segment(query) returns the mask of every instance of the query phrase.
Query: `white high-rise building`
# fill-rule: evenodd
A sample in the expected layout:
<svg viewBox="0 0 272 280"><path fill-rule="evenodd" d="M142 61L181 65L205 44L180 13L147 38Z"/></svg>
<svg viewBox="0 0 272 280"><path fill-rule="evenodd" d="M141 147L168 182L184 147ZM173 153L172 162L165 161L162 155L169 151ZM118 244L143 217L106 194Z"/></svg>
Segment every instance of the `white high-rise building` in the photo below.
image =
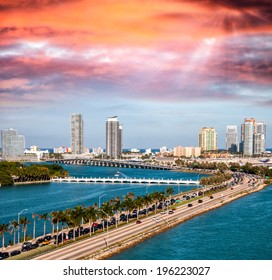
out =
<svg viewBox="0 0 272 280"><path fill-rule="evenodd" d="M231 152L234 153L239 151L238 140L238 133L237 126L235 125L229 125L227 126L226 135L226 150Z"/></svg>
<svg viewBox="0 0 272 280"><path fill-rule="evenodd" d="M266 148L266 124L263 122L256 122L255 125L254 142L254 155L259 155L265 152Z"/></svg>
<svg viewBox="0 0 272 280"><path fill-rule="evenodd" d="M106 124L106 154L111 158L115 158L121 156L122 152L122 135L123 129L122 125L120 125L118 119L117 121L117 116L115 116L107 119Z"/></svg>
<svg viewBox="0 0 272 280"><path fill-rule="evenodd" d="M3 160L15 160L20 158L20 157L24 156L25 144L25 137L22 135L18 135L17 131L13 129L11 129L1 130L2 155Z"/></svg>
<svg viewBox="0 0 272 280"><path fill-rule="evenodd" d="M83 141L84 137L83 124L83 119L81 114L73 113L75 114L71 114L71 150L72 154L82 154L84 151L84 145Z"/></svg>

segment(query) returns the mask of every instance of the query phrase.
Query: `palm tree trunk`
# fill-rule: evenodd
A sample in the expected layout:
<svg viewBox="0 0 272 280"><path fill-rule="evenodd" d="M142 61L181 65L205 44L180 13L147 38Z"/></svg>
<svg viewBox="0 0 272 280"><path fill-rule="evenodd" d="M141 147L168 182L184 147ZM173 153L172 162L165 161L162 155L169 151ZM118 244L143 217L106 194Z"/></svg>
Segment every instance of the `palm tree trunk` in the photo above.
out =
<svg viewBox="0 0 272 280"><path fill-rule="evenodd" d="M44 238L46 234L46 220L44 220Z"/></svg>
<svg viewBox="0 0 272 280"><path fill-rule="evenodd" d="M37 238L36 237L35 234L36 236L36 220L34 217L33 231L33 239Z"/></svg>

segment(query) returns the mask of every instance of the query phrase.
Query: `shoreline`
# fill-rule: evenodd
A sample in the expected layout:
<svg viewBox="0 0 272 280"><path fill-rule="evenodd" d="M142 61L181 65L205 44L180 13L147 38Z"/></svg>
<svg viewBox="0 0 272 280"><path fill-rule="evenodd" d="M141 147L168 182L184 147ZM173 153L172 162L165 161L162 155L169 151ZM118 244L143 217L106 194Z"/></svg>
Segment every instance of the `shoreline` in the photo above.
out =
<svg viewBox="0 0 272 280"><path fill-rule="evenodd" d="M27 185L36 184L40 184L51 183L51 180L45 180L41 181L34 181L20 182L14 182L14 185Z"/></svg>
<svg viewBox="0 0 272 280"><path fill-rule="evenodd" d="M177 218L170 220L168 225L163 224L154 228L150 230L128 238L125 240L121 241L116 244L111 245L109 248L105 248L81 259L88 260L105 260L134 246L156 235L164 232L195 217L196 217L213 210L223 206L242 197L246 196L252 193L258 192L271 185L272 184L266 184L264 183L259 186L253 189L248 191L244 191L234 196L229 197L223 201L221 201L217 204L206 209L201 209L197 212L183 218Z"/></svg>

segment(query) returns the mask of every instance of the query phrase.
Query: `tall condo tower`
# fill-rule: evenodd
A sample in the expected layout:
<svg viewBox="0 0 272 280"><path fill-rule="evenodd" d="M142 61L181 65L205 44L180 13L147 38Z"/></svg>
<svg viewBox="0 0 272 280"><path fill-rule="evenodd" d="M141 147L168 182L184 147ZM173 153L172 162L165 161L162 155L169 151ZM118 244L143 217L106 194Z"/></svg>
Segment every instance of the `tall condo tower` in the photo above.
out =
<svg viewBox="0 0 272 280"><path fill-rule="evenodd" d="M84 138L83 123L83 119L81 114L73 113L75 114L71 114L71 148L72 154L82 154L84 151L83 136Z"/></svg>
<svg viewBox="0 0 272 280"><path fill-rule="evenodd" d="M246 156L252 156L254 153L254 142L255 124L255 119L253 118L249 118L251 119L244 119L244 122L241 127L241 139L243 151L243 154Z"/></svg>
<svg viewBox="0 0 272 280"><path fill-rule="evenodd" d="M232 153L238 152L239 148L238 143L238 133L237 126L235 125L229 125L227 126L226 135L226 150L231 152Z"/></svg>
<svg viewBox="0 0 272 280"><path fill-rule="evenodd" d="M25 137L22 135L18 135L17 131L13 129L11 129L1 130L2 155L3 160L13 160L19 158L19 157L24 155L25 145Z"/></svg>
<svg viewBox="0 0 272 280"><path fill-rule="evenodd" d="M119 157L122 153L122 133L123 129L122 125L120 125L118 119L117 121L117 116L113 116L115 117L109 117L106 122L106 153L110 158L114 158Z"/></svg>
<svg viewBox="0 0 272 280"><path fill-rule="evenodd" d="M254 142L254 155L259 155L265 152L266 148L266 124L263 122L256 122L255 125Z"/></svg>
<svg viewBox="0 0 272 280"><path fill-rule="evenodd" d="M199 147L201 147L201 150L204 151L209 151L216 150L218 149L217 144L217 133L216 133L214 128L210 128L204 127L201 130L200 134L199 132Z"/></svg>

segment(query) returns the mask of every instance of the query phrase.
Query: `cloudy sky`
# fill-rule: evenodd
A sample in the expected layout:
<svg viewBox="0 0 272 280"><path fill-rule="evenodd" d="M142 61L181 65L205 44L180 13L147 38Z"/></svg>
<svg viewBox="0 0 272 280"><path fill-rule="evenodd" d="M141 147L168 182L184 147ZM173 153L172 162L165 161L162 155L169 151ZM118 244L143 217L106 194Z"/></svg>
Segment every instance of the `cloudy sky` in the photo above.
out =
<svg viewBox="0 0 272 280"><path fill-rule="evenodd" d="M26 146L37 145L41 147L70 146L70 113L83 113L85 128L85 147L105 146L105 122L108 117L117 115L124 128L124 148L173 147L179 145L197 145L198 134L202 126L215 127L219 138L219 147L224 148L226 125L241 125L244 118L251 117L267 123L268 135L267 146L272 148L272 13L271 0L82 0L0 0L0 129L13 128L26 136Z"/></svg>

